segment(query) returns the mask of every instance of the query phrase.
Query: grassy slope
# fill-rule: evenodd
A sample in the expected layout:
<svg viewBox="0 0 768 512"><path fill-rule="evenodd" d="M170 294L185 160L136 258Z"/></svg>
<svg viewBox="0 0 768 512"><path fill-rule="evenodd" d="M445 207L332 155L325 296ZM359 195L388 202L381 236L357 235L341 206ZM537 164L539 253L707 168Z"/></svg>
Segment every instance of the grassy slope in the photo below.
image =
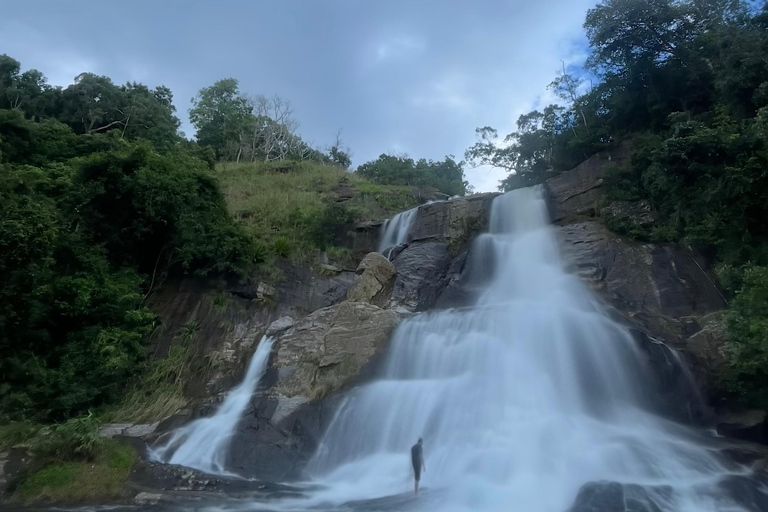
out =
<svg viewBox="0 0 768 512"><path fill-rule="evenodd" d="M297 247L311 249L307 241L306 227L302 220L320 215L326 205L337 197L339 188L355 188L357 192L353 198L343 204L353 212L357 221L378 220L415 206L417 202L410 187L385 186L372 184L353 174L335 167L309 162L281 162L266 164L222 164L218 167L220 182L231 214L244 223L248 231L268 245L279 236L286 237Z"/></svg>

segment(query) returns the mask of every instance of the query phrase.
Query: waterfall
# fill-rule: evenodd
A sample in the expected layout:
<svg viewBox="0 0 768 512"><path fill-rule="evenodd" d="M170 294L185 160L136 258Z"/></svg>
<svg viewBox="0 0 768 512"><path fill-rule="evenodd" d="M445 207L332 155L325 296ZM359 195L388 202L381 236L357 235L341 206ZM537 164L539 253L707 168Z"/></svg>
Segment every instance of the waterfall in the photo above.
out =
<svg viewBox="0 0 768 512"><path fill-rule="evenodd" d="M717 486L723 477L734 474L707 448L705 435L662 418L654 412L653 379L647 360L626 329L608 318L588 289L575 277L566 273L540 188L517 190L494 199L489 232L478 237L470 254L470 276L481 276L479 290L470 307L421 314L403 322L394 334L380 378L348 393L308 467L308 475L322 488L313 495L313 506L336 511L342 503L411 494L410 447L423 436L426 471L422 477L423 495L408 503L408 510L566 512L582 487L589 482L608 481L642 486L661 511L690 512L743 509L730 501ZM296 502L287 508L300 509Z"/></svg>
<svg viewBox="0 0 768 512"><path fill-rule="evenodd" d="M416 217L419 207L414 208L400 213L396 215L391 219L387 220L384 224L378 247L377 252L384 254L387 250L402 244L406 242L411 227Z"/></svg>
<svg viewBox="0 0 768 512"><path fill-rule="evenodd" d="M151 459L165 463L181 465L211 474L228 475L224 467L231 437L257 386L265 373L273 344L273 340L263 337L258 345L242 382L230 391L213 416L199 419L175 430L165 445L152 450L150 454Z"/></svg>

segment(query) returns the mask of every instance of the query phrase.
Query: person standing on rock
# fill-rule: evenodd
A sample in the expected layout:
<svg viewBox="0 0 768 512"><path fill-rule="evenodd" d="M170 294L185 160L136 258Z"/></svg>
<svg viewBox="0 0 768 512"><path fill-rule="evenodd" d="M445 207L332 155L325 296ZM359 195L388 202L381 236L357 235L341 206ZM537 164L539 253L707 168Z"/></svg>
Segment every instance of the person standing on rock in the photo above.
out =
<svg viewBox="0 0 768 512"><path fill-rule="evenodd" d="M423 439L420 437L415 445L411 449L412 464L414 472L415 484L414 482L415 495L418 495L420 477L422 470L426 471L423 454Z"/></svg>

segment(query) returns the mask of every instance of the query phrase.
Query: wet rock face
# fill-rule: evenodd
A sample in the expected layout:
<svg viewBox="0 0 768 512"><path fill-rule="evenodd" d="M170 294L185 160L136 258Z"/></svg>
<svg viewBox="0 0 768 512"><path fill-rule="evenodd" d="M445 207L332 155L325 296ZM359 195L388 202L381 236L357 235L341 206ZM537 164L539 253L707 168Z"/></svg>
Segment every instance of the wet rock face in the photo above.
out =
<svg viewBox="0 0 768 512"><path fill-rule="evenodd" d="M653 499L665 499L671 495L671 488L657 487L647 489L639 485L623 484L612 482L592 482L583 486L580 490L574 504L568 512L663 512L660 508Z"/></svg>
<svg viewBox="0 0 768 512"><path fill-rule="evenodd" d="M305 316L314 311L342 301L355 277L354 272L342 271L329 276L320 275L310 268L281 263L279 267L281 278L267 283L267 277L255 275L247 279L231 281L190 278L167 283L152 299L151 306L159 316L164 327L161 335L152 342L151 351L155 357L164 357L183 329L194 331L195 352L203 357L215 354L217 365L214 371L197 374L187 385L185 392L194 403L207 401L235 385L241 376L256 344L270 326L274 326L271 336L290 327L283 324Z"/></svg>
<svg viewBox="0 0 768 512"><path fill-rule="evenodd" d="M558 227L564 254L571 271L577 274L626 319L646 331L669 342L682 343L702 328L695 319L725 308L725 304L713 281L692 253L677 245L669 244L645 244L627 240L612 233L602 224L595 222L581 222Z"/></svg>
<svg viewBox="0 0 768 512"><path fill-rule="evenodd" d="M449 247L446 243L436 242L426 242L424 243L413 243L398 253L393 262L397 272L392 293L391 307L402 307L409 311L423 311L433 307L450 280L450 271L453 260Z"/></svg>
<svg viewBox="0 0 768 512"><path fill-rule="evenodd" d="M737 413L731 413L725 414L718 418L718 422L716 428L719 435L757 443L768 444L768 415L765 411L759 410L748 410Z"/></svg>
<svg viewBox="0 0 768 512"><path fill-rule="evenodd" d="M614 201L607 206L601 209L600 213L602 217L608 217L622 221L627 221L634 226L639 227L650 225L656 221L657 217L650 204L647 200L644 200L636 202Z"/></svg>

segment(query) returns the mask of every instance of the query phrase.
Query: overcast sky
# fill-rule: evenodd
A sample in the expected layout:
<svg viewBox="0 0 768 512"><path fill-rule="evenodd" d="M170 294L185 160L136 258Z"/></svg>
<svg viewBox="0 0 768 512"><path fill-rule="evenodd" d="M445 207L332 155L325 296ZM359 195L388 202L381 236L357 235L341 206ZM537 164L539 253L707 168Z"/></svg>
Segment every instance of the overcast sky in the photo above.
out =
<svg viewBox="0 0 768 512"><path fill-rule="evenodd" d="M4 9L0 21L0 51L21 61L23 69L38 68L53 84L68 85L78 73L86 71L109 76L117 83L136 80L150 86L165 85L172 89L185 134L194 135L186 117L191 99L200 88L226 77L238 78L242 91L254 94L278 95L291 100L303 138L319 147L331 144L339 128L356 165L386 152L405 152L414 157L440 159L450 153L461 159L465 149L473 143L475 127L489 125L507 133L519 115L547 101L546 86L561 68L561 59L568 64L583 62L586 47L581 26L586 12L597 0L258 0L50 1L25 0L22 8ZM486 169L467 170L468 180L480 191L495 190L503 172Z"/></svg>

